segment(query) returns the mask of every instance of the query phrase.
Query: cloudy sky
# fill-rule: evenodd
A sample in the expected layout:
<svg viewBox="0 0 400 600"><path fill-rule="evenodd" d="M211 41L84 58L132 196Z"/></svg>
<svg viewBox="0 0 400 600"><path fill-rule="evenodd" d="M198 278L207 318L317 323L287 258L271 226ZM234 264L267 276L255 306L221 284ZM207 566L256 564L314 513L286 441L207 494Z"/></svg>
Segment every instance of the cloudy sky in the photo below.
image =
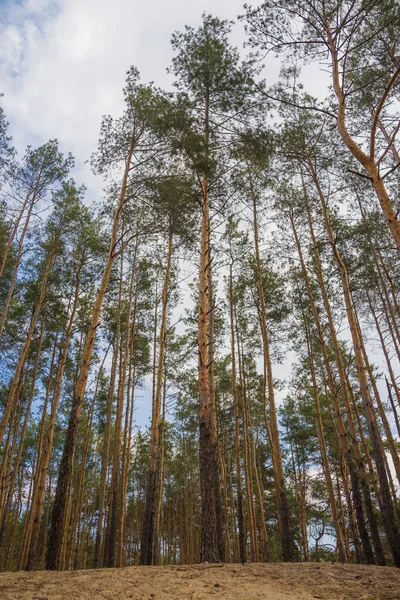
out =
<svg viewBox="0 0 400 600"><path fill-rule="evenodd" d="M138 66L144 81L154 80L161 87L170 87L171 79L165 71L171 60L170 38L173 31L183 29L186 24L195 26L200 23L202 11L233 20L242 11L243 0L83 0L0 0L0 92L5 93L2 102L16 147L21 153L27 144L34 146L58 137L63 151L71 151L77 159L76 179L89 185L91 195L101 190L101 182L97 184L84 162L95 148L102 114L118 116L122 107L122 89L126 72L130 65ZM235 25L231 41L239 47L243 46L244 34L242 25Z"/></svg>

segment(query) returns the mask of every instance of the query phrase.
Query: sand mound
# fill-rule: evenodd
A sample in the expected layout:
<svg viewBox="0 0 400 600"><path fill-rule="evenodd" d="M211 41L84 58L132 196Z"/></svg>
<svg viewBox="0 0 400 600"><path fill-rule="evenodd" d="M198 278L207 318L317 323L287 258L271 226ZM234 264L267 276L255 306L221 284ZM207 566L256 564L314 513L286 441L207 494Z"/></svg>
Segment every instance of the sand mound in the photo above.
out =
<svg viewBox="0 0 400 600"><path fill-rule="evenodd" d="M400 570L386 567L332 565L328 564L259 564L237 565L196 565L160 567L135 567L67 572L0 573L0 600L127 600L218 599L247 600L259 599L270 600L308 600L312 599L331 600L400 600Z"/></svg>

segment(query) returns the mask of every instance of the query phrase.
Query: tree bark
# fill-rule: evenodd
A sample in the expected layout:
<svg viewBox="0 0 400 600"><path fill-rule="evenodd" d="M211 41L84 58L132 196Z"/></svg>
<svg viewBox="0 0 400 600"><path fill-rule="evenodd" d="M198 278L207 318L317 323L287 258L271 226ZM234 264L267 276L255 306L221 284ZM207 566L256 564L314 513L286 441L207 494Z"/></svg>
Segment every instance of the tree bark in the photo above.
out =
<svg viewBox="0 0 400 600"><path fill-rule="evenodd" d="M168 302L170 277L173 246L173 235L171 230L168 237L167 260L162 295L161 324L159 342L159 356L157 368L157 380L155 390L154 406L152 412L150 451L147 477L145 505L142 526L140 561L140 565L152 565L154 562L154 556L155 544L159 542L155 538L156 526L159 516L157 513L157 481L160 473L157 473L157 469L160 465L159 459L160 449L160 423L166 344Z"/></svg>
<svg viewBox="0 0 400 600"><path fill-rule="evenodd" d="M264 401L264 412L267 430L270 434L271 452L273 465L275 489L278 511L278 515L281 538L283 561L292 561L293 555L293 545L290 524L290 516L285 485L279 436L279 431L276 410L269 337L267 321L266 304L264 294L262 268L259 247L259 240L257 210L257 195L250 175L250 188L252 200L253 214L254 242L259 300L260 323L264 355L264 383L263 387ZM268 404L269 411L269 422L266 408Z"/></svg>
<svg viewBox="0 0 400 600"><path fill-rule="evenodd" d="M240 562L244 564L246 561L246 548L244 530L244 524L243 501L242 486L241 463L240 454L241 450L240 445L239 403L237 388L236 360L234 318L233 276L231 262L230 267L229 292L230 314L231 340L232 383L232 387L235 429L235 448L236 470L236 484L237 506L238 529L239 549L239 556Z"/></svg>
<svg viewBox="0 0 400 600"><path fill-rule="evenodd" d="M311 161L309 161L310 170L321 204L326 229L329 241L331 245L334 257L340 272L346 309L353 345L362 402L372 445L373 456L377 470L380 487L379 504L386 533L396 567L400 567L400 533L393 505L385 463L383 450L377 425L375 412L373 407L369 390L365 363L362 351L362 342L355 312L347 269L338 248L331 224L325 198Z"/></svg>
<svg viewBox="0 0 400 600"><path fill-rule="evenodd" d="M126 193L131 162L134 149L134 142L132 138L128 154L117 208L114 217L108 255L99 288L97 293L85 342L80 370L74 392L73 402L68 425L62 458L60 463L54 504L48 541L46 564L47 570L56 570L60 568L60 553L63 540L63 533L71 478L73 466L78 427L95 341L101 311L111 272L116 256L116 248L119 224L122 211L126 198Z"/></svg>

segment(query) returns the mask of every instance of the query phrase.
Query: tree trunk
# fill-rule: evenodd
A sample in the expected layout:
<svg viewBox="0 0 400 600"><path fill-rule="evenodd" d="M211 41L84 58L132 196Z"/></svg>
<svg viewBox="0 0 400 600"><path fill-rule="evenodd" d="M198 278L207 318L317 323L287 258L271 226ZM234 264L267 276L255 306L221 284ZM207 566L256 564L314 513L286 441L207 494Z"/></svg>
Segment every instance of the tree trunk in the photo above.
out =
<svg viewBox="0 0 400 600"><path fill-rule="evenodd" d="M243 444L244 466L247 506L247 517L250 536L250 558L251 562L257 562L258 558L258 548L256 530L252 473L251 457L250 453L249 434L247 403L247 394L244 362L243 341L242 344L242 349L240 349L240 345L238 341L238 358L240 374L241 402L243 430Z"/></svg>
<svg viewBox="0 0 400 600"><path fill-rule="evenodd" d="M346 97L340 81L341 73L337 51L333 34L330 30L327 24L326 29L328 35L331 58L333 81L333 88L338 101L337 127L342 140L356 160L365 168L381 207L384 216L394 240L398 251L400 252L400 223L398 219L398 214L390 200L389 196L379 172L379 164L376 162L374 149L375 147L375 134L371 130L371 138L370 155L366 155L351 136L347 128L346 121Z"/></svg>
<svg viewBox="0 0 400 600"><path fill-rule="evenodd" d="M237 387L236 362L235 341L234 318L233 276L232 271L232 264L230 264L229 294L230 310L231 342L232 378L232 387L235 429L235 448L236 470L236 483L237 505L238 530L239 546L239 556L240 562L244 564L246 561L246 548L244 530L243 497L242 492L242 482L240 452L240 435L239 412L239 405Z"/></svg>
<svg viewBox="0 0 400 600"><path fill-rule="evenodd" d="M85 342L80 370L73 397L73 402L68 425L62 458L60 464L50 530L48 538L48 545L46 563L46 568L50 570L60 569L60 553L63 540L63 534L69 490L73 467L75 448L78 431L78 427L96 336L102 305L106 292L111 272L116 256L116 249L119 223L126 195L130 166L134 149L134 144L132 140L125 167L124 175L117 208L114 217L109 250L100 286L97 293L89 327Z"/></svg>
<svg viewBox="0 0 400 600"><path fill-rule="evenodd" d="M326 484L331 507L333 520L337 538L337 545L339 553L339 558L341 562L349 563L349 558L344 541L343 532L339 517L330 469L324 433L319 396L319 392L316 377L314 361L310 341L308 329L305 320L305 328L308 354L315 406L316 408L316 424L317 434L321 455Z"/></svg>
<svg viewBox="0 0 400 600"><path fill-rule="evenodd" d="M54 380L53 376L53 372L55 365L55 359L58 342L58 338L56 337L53 348L49 371L44 403L42 411L42 415L36 448L36 465L32 470L34 474L32 478L32 482L29 501L26 505L30 507L25 520L24 529L20 549L20 554L18 566L18 570L24 570L26 566L32 532L33 518L34 511L35 491L37 488L40 472L42 448L47 417L47 411L50 395Z"/></svg>
<svg viewBox="0 0 400 600"><path fill-rule="evenodd" d="M155 538L154 549L153 565L160 565L160 551L159 534L161 527L161 515L164 481L164 465L165 443L165 429L166 407L166 385L167 381L166 374L164 373L163 396L162 417L162 421L160 427L160 450L158 458L158 465L157 469L158 473L158 483L156 511L155 529L154 540Z"/></svg>
<svg viewBox="0 0 400 600"><path fill-rule="evenodd" d="M359 530L363 546L365 560L369 562L374 561L367 532L365 528L364 519L362 511L362 501L358 494L358 485L356 488L356 481L360 482L363 492L367 514L375 547L378 563L384 565L385 561L378 530L377 521L371 498L369 483L360 449L349 396L350 389L348 383L343 359L334 324L329 300L323 276L322 267L319 255L318 246L313 227L313 221L303 175L302 173L303 188L309 226L316 262L318 279L328 320L329 328L339 374L340 387L344 402L350 428L351 444L351 453L354 459L355 466L348 465L353 488L354 498L354 506L356 513ZM341 418L339 404L336 400L336 410L339 422ZM336 392L331 382L331 392L336 399ZM329 363L327 355L325 361Z"/></svg>
<svg viewBox="0 0 400 600"><path fill-rule="evenodd" d="M121 469L121 458L122 424L126 378L130 348L130 333L131 329L130 325L132 306L133 283L134 271L132 268L130 283L130 288L127 321L125 329L125 336L124 351L122 347L122 337L121 335L120 363L119 376L117 390L117 398L116 413L114 431L114 442L112 471L110 489L111 487L111 496L109 510L108 529L106 537L105 553L107 567L113 567L120 566L118 563L120 556L120 552L118 546L122 541L120 537L121 525L121 511L122 497L121 490L122 486ZM121 308L123 273L123 256L121 255L119 306Z"/></svg>
<svg viewBox="0 0 400 600"><path fill-rule="evenodd" d="M354 506L360 535L363 547L364 561L368 563L374 563L374 559L365 522L360 491L360 479L359 470L364 474L364 469L360 453L357 449L357 439L347 394L347 386L343 385L342 376L343 361L337 343L336 334L323 280L316 246L314 247L319 281L328 318L339 371L341 378L341 390L345 401L353 442L350 444L341 411L340 401L324 338L324 334L318 311L315 302L307 269L305 265L300 242L292 215L290 215L290 219L309 298L321 349L328 382L328 386L333 400L337 421L337 426L340 443L344 452L349 470L353 493ZM313 244L315 244L315 240L310 212L308 211L309 223ZM305 191L306 210L309 211L308 199ZM345 551L342 546L341 552Z"/></svg>
<svg viewBox="0 0 400 600"><path fill-rule="evenodd" d="M80 281L79 276L80 270L79 268L76 283L73 303L64 338L61 344L60 353L60 359L57 370L53 395L51 403L51 410L42 452L38 466L38 472L37 479L33 493L31 523L30 541L26 565L21 563L21 568L25 568L29 570L35 569L37 550L37 546L41 523L46 480L53 444L54 429L55 425L59 401L61 396L63 376L68 356L68 351L72 335L79 299Z"/></svg>
<svg viewBox="0 0 400 600"><path fill-rule="evenodd" d="M198 300L198 368L199 412L199 453L201 504L201 538L200 561L214 563L223 561L221 533L223 529L222 520L219 473L218 442L215 429L215 410L212 389L210 389L209 339L210 331L210 295L212 291L209 287L210 280L209 269L211 265L211 260L209 200L209 184L208 175L204 174L201 183L202 202L199 277ZM204 130L205 144L204 159L207 164L209 160L210 126L210 89L206 87L204 99Z"/></svg>
<svg viewBox="0 0 400 600"><path fill-rule="evenodd" d="M13 230L7 242L2 259L0 266L0 279L2 277L6 263L9 252L11 248L16 235L26 207L31 199L27 215L25 224L19 242L19 246L21 246L23 242L29 222L34 203L36 198L37 192L37 187L39 182L38 181L36 187L31 200L32 189L31 185L29 189L22 206L16 221L14 225Z"/></svg>
<svg viewBox="0 0 400 600"><path fill-rule="evenodd" d="M109 463L110 437L111 433L112 411L116 374L118 357L119 339L119 333L118 330L114 342L114 348L111 368L111 372L107 403L107 411L105 428L104 443L101 466L99 489L99 504L96 530L94 563L94 568L102 568L102 539L104 511L106 500L106 482Z"/></svg>
<svg viewBox="0 0 400 600"><path fill-rule="evenodd" d="M339 251L330 220L325 198L311 161L309 161L309 166L320 200L326 229L336 263L340 272L347 315L354 349L356 366L364 412L367 422L372 445L373 456L377 470L380 487L379 504L386 533L396 567L400 567L400 533L393 505L385 463L383 450L377 425L376 418L369 391L365 363L362 351L362 342L354 309L354 304L351 293L347 269Z"/></svg>
<svg viewBox="0 0 400 600"><path fill-rule="evenodd" d="M10 387L9 394L4 409L0 424L0 446L1 446L12 408L15 401L17 389L21 374L26 361L37 322L47 291L47 285L61 233L61 226L56 233L53 241L40 287L39 297L32 317L22 350L20 355L18 361Z"/></svg>
<svg viewBox="0 0 400 600"><path fill-rule="evenodd" d="M250 175L250 186L253 208L254 241L257 277L260 321L264 355L264 383L263 387L264 401L264 413L267 431L269 431L276 497L277 501L279 525L281 538L283 561L292 561L293 553L293 545L290 524L290 516L285 485L279 436L279 431L276 410L269 337L266 308L263 285L262 267L259 249L259 240L257 210L257 197ZM267 404L269 409L269 418L268 420Z"/></svg>
<svg viewBox="0 0 400 600"><path fill-rule="evenodd" d="M17 455L14 461L13 468L9 484L6 502L1 521L0 532L0 547L2 546L4 535L6 529L7 519L10 511L21 460L24 447L25 437L31 410L32 404L34 397L35 388L37 377L40 356L44 332L45 318L42 316L42 320L36 356L28 400L28 404L25 410L25 416L20 436Z"/></svg>
<svg viewBox="0 0 400 600"><path fill-rule="evenodd" d="M162 305L159 350L159 356L157 368L157 378L152 416L151 429L150 451L147 478L145 504L142 527L140 558L140 565L153 565L155 544L159 542L155 538L156 523L159 518L157 511L157 469L160 465L159 459L160 449L160 422L166 345L167 323L168 300L173 246L173 235L171 230L168 237L167 261L162 294Z"/></svg>

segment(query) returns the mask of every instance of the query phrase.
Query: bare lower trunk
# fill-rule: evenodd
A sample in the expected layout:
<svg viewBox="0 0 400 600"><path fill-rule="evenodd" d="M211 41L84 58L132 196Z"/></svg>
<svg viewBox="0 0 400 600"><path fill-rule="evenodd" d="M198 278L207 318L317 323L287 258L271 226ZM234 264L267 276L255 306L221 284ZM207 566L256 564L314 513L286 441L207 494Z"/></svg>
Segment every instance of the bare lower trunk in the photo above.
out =
<svg viewBox="0 0 400 600"><path fill-rule="evenodd" d="M300 242L292 214L290 219L309 298L317 332L327 376L328 385L334 404L337 422L338 439L346 458L352 484L354 504L358 526L363 546L364 558L367 563L374 562L374 559L365 522L360 491L360 482L358 470L361 464L360 459L357 466L356 457L361 458L355 449L356 437L354 426L352 430L353 445L350 444L341 411L340 401L324 338L324 334L318 311L315 303L314 296L303 256ZM317 266L318 277L331 331L332 338L338 364L339 373L341 373L342 360L336 338L333 322L320 267L319 257L315 241L313 228L306 191L304 190L310 230L314 245L314 249ZM341 378L342 392L347 400L347 410L350 424L352 424L352 417L347 396L347 390ZM340 550L344 554L344 548L342 543Z"/></svg>
<svg viewBox="0 0 400 600"><path fill-rule="evenodd" d="M341 390L349 423L351 441L351 451L354 461L354 466L348 465L354 491L354 504L360 536L363 544L364 560L369 563L374 561L370 543L364 520L362 504L362 500L355 486L359 481L364 496L366 512L369 522L378 564L385 565L385 560L378 530L377 519L372 502L370 490L370 483L366 473L364 462L360 449L349 396L353 393L351 386L349 386L345 367L333 320L332 313L324 280L317 242L314 231L312 216L303 177L303 182L306 206L310 231L312 238L319 282L327 315L331 338L335 354L339 374ZM316 175L312 167L312 174ZM338 422L342 418L338 416ZM318 188L321 194L322 190Z"/></svg>
<svg viewBox="0 0 400 600"><path fill-rule="evenodd" d="M35 388L38 371L39 362L44 331L45 319L42 317L42 321L38 346L29 394L28 403L25 409L25 416L19 440L17 455L12 466L12 472L8 484L8 488L5 506L2 515L0 530L0 547L2 546L8 518L11 508L16 483L19 472L24 445L26 432L31 411L32 404L34 397ZM17 432L16 430L15 435L16 437Z"/></svg>
<svg viewBox="0 0 400 600"><path fill-rule="evenodd" d="M114 341L114 349L111 368L111 374L107 402L107 411L105 427L104 444L101 466L99 489L99 505L96 530L95 546L94 565L95 568L102 568L102 539L104 512L106 500L106 484L107 472L109 464L110 441L112 414L112 409L118 356L119 340L119 335L117 331L117 335Z"/></svg>
<svg viewBox="0 0 400 600"><path fill-rule="evenodd" d="M154 539L154 548L153 565L160 565L160 558L161 554L159 537L160 533L162 518L162 505L164 482L164 465L165 443L165 429L166 407L166 396L167 389L166 387L167 379L164 373L163 395L162 422L160 428L160 448L158 460L158 466L157 470L158 474L158 485L156 502L156 517Z"/></svg>
<svg viewBox="0 0 400 600"><path fill-rule="evenodd" d="M102 306L116 254L116 247L120 217L125 200L129 172L134 146L132 141L126 164L124 176L117 208L115 212L109 250L101 282L97 294L84 347L81 365L73 396L73 400L63 452L60 464L50 530L48 538L48 545L46 563L46 568L50 570L56 570L60 568L60 553L63 541L63 535L70 484L73 466L78 427L96 336Z"/></svg>
<svg viewBox="0 0 400 600"><path fill-rule="evenodd" d="M220 551L221 546L219 536L222 526L217 521L221 517L220 506L219 469L217 443L214 431L213 405L209 377L209 351L208 347L209 319L209 312L208 268L211 258L210 250L208 180L204 176L202 185L203 193L201 232L199 285L198 348L199 418L200 433L199 440L200 483L201 493L201 521L202 525L200 558L201 562L217 563L223 560Z"/></svg>
<svg viewBox="0 0 400 600"><path fill-rule="evenodd" d="M55 358L58 345L57 337L54 343L49 372L48 383L47 383L44 403L42 411L42 415L36 448L36 463L32 480L31 490L28 505L30 507L25 521L20 550L20 554L18 566L19 571L25 569L28 557L28 554L32 536L35 506L35 491L38 485L41 466L41 459L47 416L47 409L54 380L53 373L55 365Z"/></svg>
<svg viewBox="0 0 400 600"><path fill-rule="evenodd" d="M53 397L51 403L51 411L47 428L43 449L38 466L38 475L33 494L32 514L31 516L32 520L29 549L26 564L20 567L31 571L35 567L37 546L42 517L43 504L44 500L46 479L53 445L54 430L59 402L61 395L63 376L68 355L69 344L70 344L79 298L80 281L78 273L73 304L67 327L61 349L61 354L56 376Z"/></svg>
<svg viewBox="0 0 400 600"><path fill-rule="evenodd" d="M328 457L321 413L321 408L319 398L319 392L317 383L313 356L309 338L308 329L306 328L307 345L310 368L312 383L316 412L316 424L317 434L321 455L328 495L331 506L333 520L337 538L337 545L339 553L339 558L341 562L349 563L349 557L345 546L342 528L339 517L330 469Z"/></svg>
<svg viewBox="0 0 400 600"><path fill-rule="evenodd" d="M250 535L250 558L251 562L258 562L258 548L256 530L253 486L249 436L248 413L247 406L247 393L245 372L244 365L244 360L243 343L241 339L241 345L238 341L238 359L240 374L241 402L243 430L243 447L244 463L245 485L247 505L247 522Z"/></svg>
<svg viewBox="0 0 400 600"><path fill-rule="evenodd" d="M270 350L269 334L267 322L266 304L264 295L261 259L259 249L259 240L257 210L257 196L250 177L250 186L253 208L254 243L255 251L259 304L259 311L264 357L264 383L263 387L264 401L264 413L267 429L270 439L274 476L275 490L277 502L279 524L282 548L282 557L285 562L293 559L293 545L290 524L290 517L284 478L277 416L275 402L275 397Z"/></svg>
<svg viewBox="0 0 400 600"><path fill-rule="evenodd" d="M114 443L110 492L109 516L108 520L104 555L107 567L114 567L118 566L119 552L117 547L120 539L121 517L121 506L122 502L121 489L121 460L122 426L126 376L127 372L130 347L130 323L132 303L133 281L133 269L131 275L130 297L124 343L121 335L121 338L119 374L117 392L116 413L114 431ZM121 256L119 300L119 307L121 307L122 295L123 271L123 256Z"/></svg>
<svg viewBox="0 0 400 600"><path fill-rule="evenodd" d="M9 394L3 412L0 424L0 446L1 446L12 408L16 398L17 389L21 374L30 349L32 339L36 326L45 298L47 290L47 285L61 232L61 227L54 238L50 254L47 260L46 268L43 275L38 299L30 324L21 353L20 354L10 387Z"/></svg>
<svg viewBox="0 0 400 600"><path fill-rule="evenodd" d="M232 269L232 263L230 266L230 280L229 288L230 310L231 342L232 372L232 387L235 428L235 448L236 470L236 483L237 505L238 530L239 552L239 558L241 563L246 563L246 548L244 530L243 497L242 490L241 460L240 457L240 435L239 412L239 408L237 386L236 363L235 341L234 318L233 278Z"/></svg>
<svg viewBox="0 0 400 600"><path fill-rule="evenodd" d="M157 368L157 380L155 390L154 406L152 412L150 451L147 479L146 496L142 528L140 558L140 564L145 565L152 565L154 561L154 551L157 540L155 538L156 526L159 516L157 513L157 485L160 473L157 473L157 469L160 465L159 459L160 449L160 422L166 345L167 321L168 297L172 255L172 232L170 232L168 240L167 260L162 295L161 325L159 347L159 358Z"/></svg>
<svg viewBox="0 0 400 600"><path fill-rule="evenodd" d="M346 266L342 258L333 232L325 199L315 172L310 163L310 168L321 203L326 229L336 263L340 272L347 317L349 324L353 345L362 402L370 436L373 454L380 486L380 493L378 497L382 518L395 565L400 567L400 533L394 508L385 464L384 451L377 425L375 412L372 403L368 385L367 370L362 351L362 343L353 301L350 289L350 284Z"/></svg>

